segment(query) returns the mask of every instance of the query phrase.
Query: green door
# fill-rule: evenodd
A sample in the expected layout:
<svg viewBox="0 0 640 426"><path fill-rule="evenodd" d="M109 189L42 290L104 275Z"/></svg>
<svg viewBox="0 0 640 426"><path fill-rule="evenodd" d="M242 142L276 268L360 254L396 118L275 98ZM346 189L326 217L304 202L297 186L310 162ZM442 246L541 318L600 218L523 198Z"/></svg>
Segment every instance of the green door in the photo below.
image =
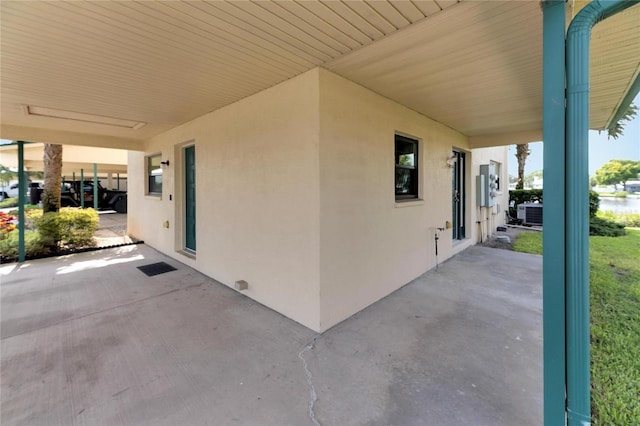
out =
<svg viewBox="0 0 640 426"><path fill-rule="evenodd" d="M452 236L454 240L460 240L465 238L465 188L464 184L465 180L465 153L456 151L453 151L454 164L452 170L452 221L453 223Z"/></svg>
<svg viewBox="0 0 640 426"><path fill-rule="evenodd" d="M190 251L196 252L196 181L195 158L195 146L191 146L184 149L185 190L185 248Z"/></svg>

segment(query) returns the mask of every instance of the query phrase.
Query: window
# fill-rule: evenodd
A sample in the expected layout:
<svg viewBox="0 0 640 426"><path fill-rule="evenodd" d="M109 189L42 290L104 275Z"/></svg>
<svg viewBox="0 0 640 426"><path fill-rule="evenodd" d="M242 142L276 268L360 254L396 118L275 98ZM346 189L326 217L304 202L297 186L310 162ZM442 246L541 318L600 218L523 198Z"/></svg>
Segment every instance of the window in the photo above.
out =
<svg viewBox="0 0 640 426"><path fill-rule="evenodd" d="M396 135L395 138L395 194L396 200L414 199L418 199L418 141L404 136Z"/></svg>
<svg viewBox="0 0 640 426"><path fill-rule="evenodd" d="M151 195L162 195L162 174L163 172L161 162L161 155L157 154L152 156L146 157L147 163L147 170L148 184L147 193Z"/></svg>
<svg viewBox="0 0 640 426"><path fill-rule="evenodd" d="M501 189L501 163L493 161L491 161L491 164L494 165L494 168L496 176L496 191L500 191Z"/></svg>

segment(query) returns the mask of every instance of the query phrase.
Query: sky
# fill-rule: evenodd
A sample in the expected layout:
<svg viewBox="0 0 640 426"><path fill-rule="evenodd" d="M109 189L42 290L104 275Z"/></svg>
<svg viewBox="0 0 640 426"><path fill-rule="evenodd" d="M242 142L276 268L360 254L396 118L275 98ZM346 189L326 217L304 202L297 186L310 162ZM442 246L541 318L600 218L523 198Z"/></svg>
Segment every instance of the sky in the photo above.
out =
<svg viewBox="0 0 640 426"><path fill-rule="evenodd" d="M627 123L624 129L624 134L617 139L608 140L606 132L600 134L596 131L589 131L589 175L594 176L597 169L610 160L617 159L636 160L640 160L640 114L631 121ZM525 164L525 175L543 169L543 142L529 143L531 153ZM508 165L509 175L517 176L517 161L515 157L515 145L510 145L509 149ZM637 95L633 103L640 108L640 94Z"/></svg>

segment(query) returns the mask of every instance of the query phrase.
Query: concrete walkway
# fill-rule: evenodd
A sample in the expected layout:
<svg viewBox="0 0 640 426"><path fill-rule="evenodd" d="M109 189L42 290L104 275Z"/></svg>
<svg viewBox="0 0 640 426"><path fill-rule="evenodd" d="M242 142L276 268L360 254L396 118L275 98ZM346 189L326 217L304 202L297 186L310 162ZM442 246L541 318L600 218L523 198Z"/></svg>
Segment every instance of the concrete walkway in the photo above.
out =
<svg viewBox="0 0 640 426"><path fill-rule="evenodd" d="M319 335L146 246L141 245L1 266L1 424L6 425L108 425L355 425L542 425L541 257L482 247L473 247L339 325ZM161 261L172 264L177 270L148 278L135 267Z"/></svg>

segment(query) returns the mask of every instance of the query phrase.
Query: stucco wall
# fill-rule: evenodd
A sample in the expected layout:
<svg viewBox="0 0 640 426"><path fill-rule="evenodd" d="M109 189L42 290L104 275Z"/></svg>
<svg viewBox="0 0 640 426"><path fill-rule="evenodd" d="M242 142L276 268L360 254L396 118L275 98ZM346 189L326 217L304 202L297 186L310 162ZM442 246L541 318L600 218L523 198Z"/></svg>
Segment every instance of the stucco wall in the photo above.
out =
<svg viewBox="0 0 640 426"><path fill-rule="evenodd" d="M398 288L435 266L434 236L437 228L451 220L451 170L446 163L453 147L468 149L468 140L464 135L330 72L321 70L320 85L320 212L321 329L326 329ZM415 203L396 203L394 191L394 135L396 131L420 140L419 158L421 197L424 201ZM452 255L451 230L441 232L439 243L439 260L443 260Z"/></svg>
<svg viewBox="0 0 640 426"><path fill-rule="evenodd" d="M246 295L313 329L319 329L319 240L318 69L307 73L162 134L150 140L144 153L130 152L129 160L129 232L161 251L230 286L238 280L246 280L249 284ZM197 188L196 193L197 255L193 260L178 251L183 247L182 217L182 187L181 146L195 144ZM170 166L164 168L162 198L145 196L145 155L161 153L163 160L170 159ZM163 221L169 221L170 229L163 228Z"/></svg>
<svg viewBox="0 0 640 426"><path fill-rule="evenodd" d="M472 153L466 136L324 69L315 69L272 88L150 139L144 152L129 152L129 232L161 251L232 287L237 280L247 280L250 288L243 293L316 331L324 331L436 266L435 235L439 231L439 262L476 242L480 234L476 223L482 212L476 208L475 181L479 164L492 160L500 161L505 148L489 149ZM396 203L394 191L394 135L398 133L419 139L420 201ZM194 259L184 254L182 149L195 144L197 192L197 253ZM436 231L452 219L451 186L452 169L446 163L453 149L466 151L466 239L452 243L452 230ZM171 164L164 168L162 198L145 195L145 156L158 153Z"/></svg>
<svg viewBox="0 0 640 426"><path fill-rule="evenodd" d="M474 197L473 207L476 211L476 222L480 220L480 226L476 225L476 236L478 242L485 240L496 232L496 227L505 223L505 212L508 207L509 198L508 179L508 151L506 146L502 147L478 148L473 150L472 172L475 185L475 176L479 175L480 165L488 164L495 162L500 164L500 188L495 199L495 205L492 207L478 207Z"/></svg>

